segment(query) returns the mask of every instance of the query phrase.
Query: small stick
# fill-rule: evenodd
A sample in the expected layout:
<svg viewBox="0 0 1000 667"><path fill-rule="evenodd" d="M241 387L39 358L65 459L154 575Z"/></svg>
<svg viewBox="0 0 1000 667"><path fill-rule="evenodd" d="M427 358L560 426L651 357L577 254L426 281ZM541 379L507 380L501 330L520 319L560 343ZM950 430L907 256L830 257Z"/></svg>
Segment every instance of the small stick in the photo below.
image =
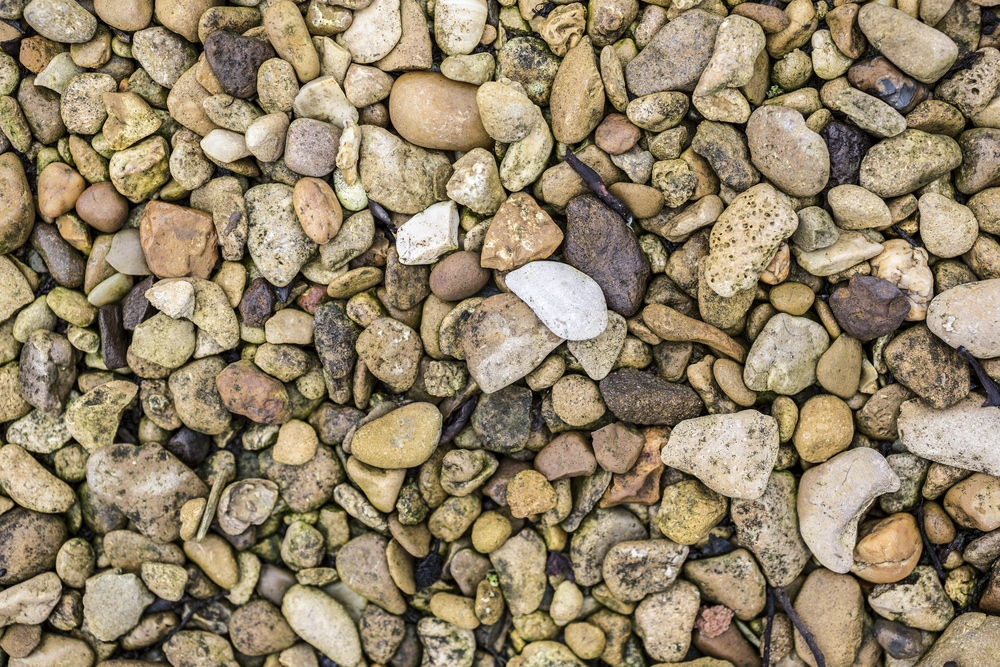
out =
<svg viewBox="0 0 1000 667"><path fill-rule="evenodd" d="M810 650L815 660L818 667L826 667L825 657L819 648L814 637L811 632L807 629L785 593L781 587L774 587L774 594L782 606L786 614L792 622L794 626L802 636Z"/></svg>
<svg viewBox="0 0 1000 667"><path fill-rule="evenodd" d="M923 501L922 498L920 504L915 508L915 512L918 525L918 532L920 533L924 546L925 551L927 551L937 574L943 583L947 577L941 564L935 548L930 542L925 531Z"/></svg>
<svg viewBox="0 0 1000 667"><path fill-rule="evenodd" d="M1000 391L994 381L985 371L977 359L963 346L959 346L957 350L960 355L965 358L972 367L980 383L987 394L987 400L983 403L981 407L1000 407Z"/></svg>
<svg viewBox="0 0 1000 667"><path fill-rule="evenodd" d="M396 230L386 209L376 202L369 199L369 208L376 220L382 223L394 241L396 240L395 236Z"/></svg>
<svg viewBox="0 0 1000 667"><path fill-rule="evenodd" d="M891 229L910 244L914 248L922 247L921 244L900 228L897 224L892 224Z"/></svg>
<svg viewBox="0 0 1000 667"><path fill-rule="evenodd" d="M568 149L564 155L564 159L571 167L584 181L589 188L606 204L620 216L630 226L634 220L634 216L624 203L608 191L607 187L597 172L583 162Z"/></svg>
<svg viewBox="0 0 1000 667"><path fill-rule="evenodd" d="M772 636L775 616L774 593L772 587L768 586L766 591L767 599L767 626L764 635L763 642L762 663L763 667L770 667L770 660Z"/></svg>

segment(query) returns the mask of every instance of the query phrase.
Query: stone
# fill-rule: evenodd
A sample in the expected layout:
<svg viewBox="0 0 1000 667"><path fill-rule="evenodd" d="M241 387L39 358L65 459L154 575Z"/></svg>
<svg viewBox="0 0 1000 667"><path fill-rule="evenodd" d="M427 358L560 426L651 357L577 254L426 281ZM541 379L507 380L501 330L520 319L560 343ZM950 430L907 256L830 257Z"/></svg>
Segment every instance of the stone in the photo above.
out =
<svg viewBox="0 0 1000 667"><path fill-rule="evenodd" d="M663 491L660 508L656 516L656 525L665 537L681 544L692 545L706 538L713 527L717 525L726 514L728 505L727 498L712 491L696 480L685 480L666 487Z"/></svg>
<svg viewBox="0 0 1000 667"><path fill-rule="evenodd" d="M590 37L584 37L577 45L570 49L562 61L553 83L550 104L552 115L552 131L557 141L569 144L577 143L588 136L602 121L604 109L604 89Z"/></svg>
<svg viewBox="0 0 1000 667"><path fill-rule="evenodd" d="M208 496L208 489L187 467L156 443L140 446L117 444L105 447L91 454L87 467L87 481L91 491L96 497L116 508L131 519L141 533L157 542L169 542L177 539L180 528L180 507L191 498Z"/></svg>
<svg viewBox="0 0 1000 667"><path fill-rule="evenodd" d="M732 415L712 415L682 421L673 428L668 442L661 452L661 458L666 465L694 475L710 488L726 497L752 499L759 498L765 491L770 473L778 454L778 429L776 420L749 409Z"/></svg>
<svg viewBox="0 0 1000 667"><path fill-rule="evenodd" d="M911 309L910 303L902 292L893 284L886 280L870 276L854 275L847 286L838 288L831 294L828 302L838 324L849 334L864 343L897 330Z"/></svg>
<svg viewBox="0 0 1000 667"><path fill-rule="evenodd" d="M784 197L767 184L760 184L739 195L721 215L713 228L710 240L710 253L705 262L706 279L710 287L721 296L729 297L753 285L773 258L781 243L791 236L798 224L798 218Z"/></svg>
<svg viewBox="0 0 1000 667"><path fill-rule="evenodd" d="M452 200L435 204L417 214L400 227L397 233L397 245L400 261L407 265L430 264L447 252L458 249L457 235L459 220L457 205Z"/></svg>
<svg viewBox="0 0 1000 667"><path fill-rule="evenodd" d="M431 403L414 403L398 409L359 428L352 441L352 454L364 463L382 468L412 468L420 465L433 453L440 435L442 421L441 414Z"/></svg>
<svg viewBox="0 0 1000 667"><path fill-rule="evenodd" d="M820 563L834 572L843 573L849 572L853 564L853 555L858 521L880 494L898 490L900 481L881 455L871 449L861 448L843 452L804 473L800 485L797 502L802 537Z"/></svg>
<svg viewBox="0 0 1000 667"><path fill-rule="evenodd" d="M155 597L135 574L118 574L110 572L88 580L83 601L84 616L91 633L101 641L114 641L137 625L146 607L154 602Z"/></svg>
<svg viewBox="0 0 1000 667"><path fill-rule="evenodd" d="M574 574L580 585L595 585L603 579L602 565L608 553L614 545L631 540L644 540L647 536L646 530L634 515L622 508L597 509L585 518L571 537L569 555L573 562Z"/></svg>
<svg viewBox="0 0 1000 667"><path fill-rule="evenodd" d="M849 407L843 400L831 395L820 395L810 399L801 407L799 419L793 438L793 443L801 459L811 463L821 463L847 448L851 442L854 434L853 416Z"/></svg>
<svg viewBox="0 0 1000 667"><path fill-rule="evenodd" d="M935 193L927 193L919 198L920 217L920 236L930 254L945 258L957 257L971 249L979 233L979 224L970 209L942 195Z"/></svg>
<svg viewBox="0 0 1000 667"><path fill-rule="evenodd" d="M947 35L924 24L897 9L886 7L865 7L858 13L858 25L873 46L900 68L918 80L930 84L938 80L951 66L958 56L958 47Z"/></svg>
<svg viewBox="0 0 1000 667"><path fill-rule="evenodd" d="M447 185L448 197L459 204L464 205L481 214L488 215L495 214L503 202L506 195L501 183L495 159L490 152L482 148L475 148L459 158L453 166L455 170Z"/></svg>
<svg viewBox="0 0 1000 667"><path fill-rule="evenodd" d="M393 85L389 101L389 113L394 126L402 138L415 145L434 150L455 150L467 152L475 148L492 148L493 141L480 119L477 101L478 86L451 80L440 74L429 72L409 72L399 77Z"/></svg>
<svg viewBox="0 0 1000 667"><path fill-rule="evenodd" d="M113 380L90 390L79 399L70 404L66 411L64 418L67 429L74 439L92 454L98 449L113 442L122 413L137 393L138 388L135 384L125 381Z"/></svg>
<svg viewBox="0 0 1000 667"><path fill-rule="evenodd" d="M699 608L700 594L694 585L685 581L677 581L667 590L647 596L635 610L635 631L643 641L644 648L654 660L676 662L684 658L690 646L691 634Z"/></svg>
<svg viewBox="0 0 1000 667"><path fill-rule="evenodd" d="M684 420L696 417L700 412L702 404L696 393L688 387L674 384L635 369L622 369L611 373L600 382L601 395L610 410L620 419L627 422L646 425L674 425Z"/></svg>
<svg viewBox="0 0 1000 667"><path fill-rule="evenodd" d="M742 620L751 620L763 611L766 601L766 582L751 553L744 549L736 549L723 555L691 561L684 564L683 571L686 578L697 586L704 601L724 605L735 612L736 617Z"/></svg>
<svg viewBox="0 0 1000 667"><path fill-rule="evenodd" d="M781 313L770 319L756 339L747 356L744 371L744 382L748 388L757 391L769 390L792 396L816 381L816 365L829 345L829 337L822 326L810 320Z"/></svg>
<svg viewBox="0 0 1000 667"><path fill-rule="evenodd" d="M54 514L68 511L76 501L72 488L57 477L51 474L26 451L14 443L0 447L0 485L8 496L19 505L33 511Z"/></svg>
<svg viewBox="0 0 1000 667"><path fill-rule="evenodd" d="M281 612L291 629L300 637L336 663L351 667L355 667L364 661L356 626L341 603L318 588L296 584L288 589L281 602Z"/></svg>
<svg viewBox="0 0 1000 667"><path fill-rule="evenodd" d="M29 238L35 219L35 211L30 186L20 161L14 153L6 153L0 156L0 250L5 254L23 245Z"/></svg>
<svg viewBox="0 0 1000 667"><path fill-rule="evenodd" d="M402 24L400 8L400 0L374 0L367 7L356 9L351 26L343 34L344 45L350 52L353 62L363 64L376 62L389 55L400 40L402 33Z"/></svg>
<svg viewBox="0 0 1000 667"><path fill-rule="evenodd" d="M982 359L1000 356L999 332L995 329L1000 320L995 313L997 307L995 294L1000 293L1000 280L992 279L959 285L936 295L928 307L926 322L929 330L953 348L964 347L974 356Z"/></svg>
<svg viewBox="0 0 1000 667"><path fill-rule="evenodd" d="M278 183L257 185L245 193L248 222L248 250L255 263L270 283L278 287L284 287L293 280L299 271L313 256L316 250L315 242L307 236L298 220L293 203L294 188Z"/></svg>
<svg viewBox="0 0 1000 667"><path fill-rule="evenodd" d="M433 153L412 145L379 127L370 125L362 125L362 142L358 165L361 181L369 197L392 211L407 214L419 213L442 198L437 195L438 174L450 165L443 153Z"/></svg>
<svg viewBox="0 0 1000 667"><path fill-rule="evenodd" d="M918 563L923 551L923 546L917 522L911 514L899 513L878 521L868 521L860 529L857 543L854 550L854 564L851 571L866 581L877 583L885 583L899 581L909 576Z"/></svg>
<svg viewBox="0 0 1000 667"><path fill-rule="evenodd" d="M825 187L830 175L830 159L828 150L821 137L807 127L801 114L785 107L765 106L757 109L750 117L746 131L752 161L762 174L788 195L804 197L815 195Z"/></svg>
<svg viewBox="0 0 1000 667"><path fill-rule="evenodd" d="M861 161L858 184L882 198L905 195L932 182L963 163L962 150L956 141L950 137L926 133L915 129L907 129L898 135L884 140L871 147Z"/></svg>
<svg viewBox="0 0 1000 667"><path fill-rule="evenodd" d="M853 663L862 644L864 619L864 600L860 586L852 577L819 568L807 577L795 602L795 608L806 628L810 630L828 665L833 666L849 667ZM797 628L794 632L795 651L808 665L815 666L817 661Z"/></svg>
<svg viewBox="0 0 1000 667"><path fill-rule="evenodd" d="M467 321L462 339L470 374L484 392L491 393L506 387L534 370L562 341L542 323L527 304L513 294L501 294L488 298L479 305Z"/></svg>
<svg viewBox="0 0 1000 667"><path fill-rule="evenodd" d="M269 45L256 39L223 31L218 31L209 36L204 43L205 58L223 90L228 94L238 98L251 98L257 93L257 72L265 61L275 57L275 52Z"/></svg>
<svg viewBox="0 0 1000 667"><path fill-rule="evenodd" d="M789 472L771 472L764 494L760 498L752 500L733 499L731 510L738 544L751 550L760 562L764 574L771 586L786 586L798 576L812 555L800 535L798 516L796 510L796 478Z"/></svg>
<svg viewBox="0 0 1000 667"><path fill-rule="evenodd" d="M680 573L681 567L688 554L688 547L663 539L622 542L611 547L603 559L602 572L604 581L612 595L619 600L627 602L637 602L650 594L666 590L674 581Z"/></svg>
<svg viewBox="0 0 1000 667"><path fill-rule="evenodd" d="M518 617L534 612L542 602L545 586L546 545L536 532L529 528L525 528L506 541L503 546L489 554L490 561L498 576L505 600L511 613Z"/></svg>
<svg viewBox="0 0 1000 667"><path fill-rule="evenodd" d="M529 264L508 274L504 280L508 288L528 305L539 319L558 337L573 340L588 340L601 334L607 326L608 319L606 306L599 285L583 273L568 265L552 262L538 261Z"/></svg>
<svg viewBox="0 0 1000 667"><path fill-rule="evenodd" d="M969 394L970 378L968 366L964 359L938 339L925 326L915 326L898 335L885 349L884 358L889 369L899 381L935 408L947 408L956 404Z"/></svg>
<svg viewBox="0 0 1000 667"><path fill-rule="evenodd" d="M484 240L481 255L481 267L506 271L517 268L531 261L544 259L553 253L563 241L563 232L546 212L540 208L534 199L523 193L513 193L500 207L494 216Z"/></svg>
<svg viewBox="0 0 1000 667"><path fill-rule="evenodd" d="M151 202L145 207L140 224L140 239L147 264L158 277L164 278L189 276L208 278L218 257L217 237L211 216L195 210L159 202Z"/></svg>
<svg viewBox="0 0 1000 667"><path fill-rule="evenodd" d="M216 378L216 388L225 408L231 412L243 415L259 423L282 423L291 417L287 390L281 382L262 372L251 361L240 361L229 365Z"/></svg>
<svg viewBox="0 0 1000 667"><path fill-rule="evenodd" d="M946 596L943 587L932 566L918 566L914 571L914 576L897 583L881 584L875 587L868 596L868 600L875 612L888 620L899 621L911 627L922 630L935 631L943 631L954 617L955 613L952 603Z"/></svg>
<svg viewBox="0 0 1000 667"><path fill-rule="evenodd" d="M625 76L628 88L634 95L641 96L668 90L679 90L685 92L693 92L712 55L717 32L722 21L721 17L698 8L682 14L659 30L648 45L625 68Z"/></svg>

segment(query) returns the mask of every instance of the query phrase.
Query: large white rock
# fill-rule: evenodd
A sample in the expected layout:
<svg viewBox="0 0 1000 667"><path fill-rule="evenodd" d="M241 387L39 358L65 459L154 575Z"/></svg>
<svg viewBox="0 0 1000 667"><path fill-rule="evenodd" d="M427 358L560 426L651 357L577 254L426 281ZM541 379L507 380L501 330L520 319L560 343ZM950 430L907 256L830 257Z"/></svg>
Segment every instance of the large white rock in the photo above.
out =
<svg viewBox="0 0 1000 667"><path fill-rule="evenodd" d="M400 0L374 0L370 5L354 12L352 24L343 35L343 43L351 53L353 62L361 64L372 63L385 57L398 43L402 34Z"/></svg>
<svg viewBox="0 0 1000 667"><path fill-rule="evenodd" d="M356 122L360 119L358 111L347 99L335 76L322 76L307 83L301 87L293 102L293 109L297 117L304 117L331 123L343 129L347 118Z"/></svg>
<svg viewBox="0 0 1000 667"><path fill-rule="evenodd" d="M401 264L416 265L430 264L446 253L458 249L458 236L459 216L457 204L449 200L432 205L416 215L399 227L397 234L397 250Z"/></svg>
<svg viewBox="0 0 1000 667"><path fill-rule="evenodd" d="M908 451L923 458L943 464L1000 477L1000 409L993 407L981 407L985 398L980 394L973 393L955 405L946 409L934 409L918 398L901 404L898 420L899 438Z"/></svg>
<svg viewBox="0 0 1000 667"><path fill-rule="evenodd" d="M529 306L535 314L555 335L568 340L586 340L594 338L603 333L608 324L607 306L601 288L592 278L567 264L549 261L535 261L508 274L505 279L506 286Z"/></svg>
<svg viewBox="0 0 1000 667"><path fill-rule="evenodd" d="M293 585L283 597L281 612L295 633L337 664L352 667L363 663L363 657L358 633L353 621L341 604L321 590L310 586Z"/></svg>
<svg viewBox="0 0 1000 667"><path fill-rule="evenodd" d="M860 447L839 454L825 462L806 471L801 478L797 499L797 508L802 538L818 561L833 572L844 574L850 571L854 563L853 551L856 543L858 522L880 495L898 490L901 483L885 459L875 449Z"/></svg>
<svg viewBox="0 0 1000 667"><path fill-rule="evenodd" d="M230 130L220 129L214 129L199 142L203 152L208 156L222 163L230 163L245 157L252 155L246 144L244 135Z"/></svg>
<svg viewBox="0 0 1000 667"><path fill-rule="evenodd" d="M759 499L764 493L779 450L778 424L774 418L753 410L747 410L732 414L710 415L682 421L673 428L668 441L661 451L661 460L667 465L693 475L710 488L726 497L744 499Z"/></svg>
<svg viewBox="0 0 1000 667"><path fill-rule="evenodd" d="M1000 356L1000 279L992 279L956 286L937 295L931 302L927 310L926 322L930 331L954 348L965 347L974 357L986 359Z"/></svg>

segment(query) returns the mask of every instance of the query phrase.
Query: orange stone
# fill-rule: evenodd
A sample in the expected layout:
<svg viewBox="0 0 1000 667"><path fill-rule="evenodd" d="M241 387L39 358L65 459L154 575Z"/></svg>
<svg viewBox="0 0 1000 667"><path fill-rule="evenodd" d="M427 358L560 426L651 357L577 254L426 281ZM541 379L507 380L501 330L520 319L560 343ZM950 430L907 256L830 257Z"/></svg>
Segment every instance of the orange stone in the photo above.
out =
<svg viewBox="0 0 1000 667"><path fill-rule="evenodd" d="M20 63L30 71L36 74L42 71L56 55L67 50L65 45L38 35L22 39L19 54Z"/></svg>
<svg viewBox="0 0 1000 667"><path fill-rule="evenodd" d="M284 423L291 418L291 408L287 391L280 381L262 371L250 361L241 361L228 365L216 379L216 386L223 403L228 411L248 417L255 422L267 424Z"/></svg>
<svg viewBox="0 0 1000 667"><path fill-rule="evenodd" d="M212 216L200 211L158 201L152 201L147 204L140 222L140 241L150 270L159 278L192 277L208 279L219 256L217 236Z"/></svg>
<svg viewBox="0 0 1000 667"><path fill-rule="evenodd" d="M478 86L448 79L443 74L428 72L411 72L402 75L395 82L391 90L389 102L389 113L392 124L402 138L420 147L435 150L454 150L466 152L478 147L492 149L495 143L485 130L480 117L477 99Z"/></svg>
<svg viewBox="0 0 1000 667"><path fill-rule="evenodd" d="M563 232L548 214L542 210L531 196L519 192L511 195L496 213L486 235L481 253L481 267L505 271L517 268L533 261L547 258L559 247L564 237Z"/></svg>
<svg viewBox="0 0 1000 667"><path fill-rule="evenodd" d="M625 503L637 503L650 505L660 500L660 479L665 468L660 455L661 448L667 443L671 428L657 426L644 429L643 434L646 440L635 464L628 472L614 475L610 484L599 504L602 509Z"/></svg>

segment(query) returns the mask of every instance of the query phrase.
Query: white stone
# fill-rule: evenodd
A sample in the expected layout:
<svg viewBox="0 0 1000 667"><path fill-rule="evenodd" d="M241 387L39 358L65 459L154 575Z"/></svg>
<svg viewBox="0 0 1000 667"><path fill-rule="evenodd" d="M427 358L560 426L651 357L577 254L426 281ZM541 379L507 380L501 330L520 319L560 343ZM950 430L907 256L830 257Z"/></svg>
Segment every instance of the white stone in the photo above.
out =
<svg viewBox="0 0 1000 667"><path fill-rule="evenodd" d="M183 281L161 281L146 291L145 296L150 303L156 308L173 319L193 317L195 307L195 290L191 282Z"/></svg>
<svg viewBox="0 0 1000 667"><path fill-rule="evenodd" d="M402 28L400 8L400 0L374 0L367 8L355 10L352 24L343 35L343 42L351 53L353 62L361 64L372 63L385 57L398 43L402 34Z"/></svg>
<svg viewBox="0 0 1000 667"><path fill-rule="evenodd" d="M537 261L528 264L508 274L505 279L506 286L527 304L535 314L555 335L568 340L586 340L594 338L604 332L608 324L607 308L603 293L598 284L587 275L567 264L549 261Z"/></svg>
<svg viewBox="0 0 1000 667"><path fill-rule="evenodd" d="M293 107L296 117L310 118L334 124L338 127L344 128L346 120L359 121L359 111L348 101L344 92L334 76L322 76L303 85L293 101Z"/></svg>
<svg viewBox="0 0 1000 667"><path fill-rule="evenodd" d="M405 265L418 265L431 264L445 253L458 249L458 236L459 216L457 204L450 200L434 204L416 215L399 227L397 234L397 249L401 263Z"/></svg>
<svg viewBox="0 0 1000 667"><path fill-rule="evenodd" d="M898 490L901 482L887 462L876 450L864 446L840 453L827 461L806 471L801 478L797 499L797 508L802 538L818 561L833 572L844 574L850 571L854 563L853 553L857 538L857 524L879 495Z"/></svg>
<svg viewBox="0 0 1000 667"><path fill-rule="evenodd" d="M56 55L43 70L39 72L34 82L35 86L44 87L62 95L72 79L79 74L85 73L87 70L78 66L72 59L70 52L66 51Z"/></svg>
<svg viewBox="0 0 1000 667"><path fill-rule="evenodd" d="M764 493L779 450L779 438L777 420L754 410L746 410L733 414L715 414L682 421L673 428L668 441L661 451L661 459L667 465L693 475L711 489L727 497L750 500L760 498Z"/></svg>
<svg viewBox="0 0 1000 667"><path fill-rule="evenodd" d="M435 5L434 18L434 39L443 52L449 55L463 55L470 54L480 42L488 14L487 3L483 0L438 0Z"/></svg>
<svg viewBox="0 0 1000 667"><path fill-rule="evenodd" d="M252 155L247 146L244 135L226 129L214 129L199 142L203 151L208 157L223 163L230 163L242 158Z"/></svg>
<svg viewBox="0 0 1000 667"><path fill-rule="evenodd" d="M984 359L1000 357L1000 279L991 279L957 286L938 294L931 302L927 310L926 322L930 331L954 348L964 347L975 357Z"/></svg>
<svg viewBox="0 0 1000 667"><path fill-rule="evenodd" d="M901 405L898 420L898 430L899 438L908 451L923 458L943 464L1000 477L1000 409L993 407L982 407L984 395L972 393L956 405L946 409L934 409L919 399L908 400Z"/></svg>
<svg viewBox="0 0 1000 667"><path fill-rule="evenodd" d="M281 609L283 615L295 633L330 659L345 667L354 667L364 663L359 636L353 621L344 608L338 601L320 589L308 586L294 585L288 590L283 599Z"/></svg>
<svg viewBox="0 0 1000 667"><path fill-rule="evenodd" d="M272 162L278 160L284 152L285 143L287 131L290 123L286 113L273 113L258 118L250 124L245 133L245 140L248 150L258 159L264 162Z"/></svg>

